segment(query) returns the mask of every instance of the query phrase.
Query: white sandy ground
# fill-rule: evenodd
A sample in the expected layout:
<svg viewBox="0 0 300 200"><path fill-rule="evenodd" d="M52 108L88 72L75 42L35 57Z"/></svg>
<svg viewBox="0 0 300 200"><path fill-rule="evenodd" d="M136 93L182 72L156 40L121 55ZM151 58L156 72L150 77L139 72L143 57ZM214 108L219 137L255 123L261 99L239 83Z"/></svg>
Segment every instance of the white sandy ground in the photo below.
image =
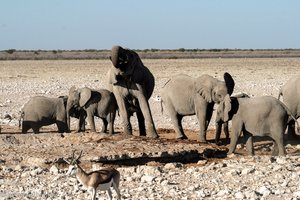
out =
<svg viewBox="0 0 300 200"><path fill-rule="evenodd" d="M239 155L233 158L211 162L201 161L194 165L183 165L179 163L146 165L131 167L117 167L121 172L121 192L123 199L300 199L300 187L299 183L300 169L299 163L300 159L299 154L300 146L297 144L287 147L298 151L292 155L289 155L285 158L271 158L269 147L265 147L267 156L261 156L249 157L244 155ZM69 60L67 61L0 61L0 123L5 126L2 131L17 130L17 128L8 129L6 125L15 127L18 123L19 111L22 106L31 96L42 95L53 97L67 94L70 87L74 85L78 87L106 88L106 73L111 65L110 61L92 60ZM156 79L156 85L152 97L149 101L156 127L171 129L172 125L166 113L162 114L160 104L155 98L160 95L161 89L170 77L176 74L183 73L196 77L202 74L209 74L222 80L223 72L229 72L233 77L236 83L234 93L244 92L251 96L271 95L277 97L279 88L291 77L300 73L300 58L285 58L273 59L268 59L203 59L143 60L144 64L151 70ZM16 144L12 141L7 145L3 139L0 148L0 199L86 199L86 194L74 178L65 177L66 168L58 169L54 166L45 168L37 165L25 166L17 161L11 162L7 159L17 158L13 150ZM184 128L198 131L198 124L196 118L192 116L184 118ZM89 171L98 168L98 164L85 168ZM116 121L116 128L122 127L119 116ZM3 118L7 114L13 117L11 121ZM107 194L101 193L101 198L109 199ZM97 130L100 130L100 121L97 119ZM9 152L11 148L11 157L4 157ZM75 128L75 120L72 120L72 127ZM214 128L213 117L210 128ZM138 128L134 120L134 128Z"/></svg>

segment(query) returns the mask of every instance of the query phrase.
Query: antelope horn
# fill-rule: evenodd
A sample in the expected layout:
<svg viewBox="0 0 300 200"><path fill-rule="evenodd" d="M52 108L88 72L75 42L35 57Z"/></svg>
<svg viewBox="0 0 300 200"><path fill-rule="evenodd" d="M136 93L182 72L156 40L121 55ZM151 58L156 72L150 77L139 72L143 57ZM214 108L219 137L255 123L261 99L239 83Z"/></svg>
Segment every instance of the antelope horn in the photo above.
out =
<svg viewBox="0 0 300 200"><path fill-rule="evenodd" d="M81 150L80 154L79 155L76 160L77 161L80 159L83 151Z"/></svg>

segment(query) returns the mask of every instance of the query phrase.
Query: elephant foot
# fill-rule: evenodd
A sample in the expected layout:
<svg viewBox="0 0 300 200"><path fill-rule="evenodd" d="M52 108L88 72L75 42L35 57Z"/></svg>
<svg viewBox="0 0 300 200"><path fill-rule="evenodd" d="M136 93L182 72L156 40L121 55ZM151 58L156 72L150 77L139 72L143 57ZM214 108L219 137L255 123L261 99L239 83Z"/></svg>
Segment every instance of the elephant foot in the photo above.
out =
<svg viewBox="0 0 300 200"><path fill-rule="evenodd" d="M206 139L199 139L198 142L201 143L207 144L208 143Z"/></svg>
<svg viewBox="0 0 300 200"><path fill-rule="evenodd" d="M288 133L286 136L287 140L296 140L300 139L300 135L299 137L296 133Z"/></svg>
<svg viewBox="0 0 300 200"><path fill-rule="evenodd" d="M158 134L156 132L154 133L150 134L152 135L146 136L154 139L155 139L159 138Z"/></svg>
<svg viewBox="0 0 300 200"><path fill-rule="evenodd" d="M188 139L186 135L178 135L177 134L176 139L182 139L180 140Z"/></svg>

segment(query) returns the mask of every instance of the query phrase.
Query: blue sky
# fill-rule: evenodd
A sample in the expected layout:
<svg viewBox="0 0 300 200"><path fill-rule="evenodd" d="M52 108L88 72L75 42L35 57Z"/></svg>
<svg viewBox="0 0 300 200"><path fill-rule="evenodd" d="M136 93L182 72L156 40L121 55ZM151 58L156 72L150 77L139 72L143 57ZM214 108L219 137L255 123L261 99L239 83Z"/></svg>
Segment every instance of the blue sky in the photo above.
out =
<svg viewBox="0 0 300 200"><path fill-rule="evenodd" d="M134 49L142 49L157 48L162 49L195 48L205 49L222 48L262 49L267 48L300 48L300 0L251 0L246 1L238 0L159 0L77 0L1 0L0 5L0 50L10 49L12 48L21 50L28 49L36 50L41 49L45 50L62 49L66 50L95 49L110 49L114 44Z"/></svg>

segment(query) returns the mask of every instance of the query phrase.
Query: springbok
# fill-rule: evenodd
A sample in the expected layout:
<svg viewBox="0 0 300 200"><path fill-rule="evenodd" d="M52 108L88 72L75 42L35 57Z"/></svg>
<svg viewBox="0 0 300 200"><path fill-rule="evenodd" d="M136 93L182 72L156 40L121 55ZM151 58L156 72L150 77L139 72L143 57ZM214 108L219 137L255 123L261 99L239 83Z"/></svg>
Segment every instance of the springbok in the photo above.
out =
<svg viewBox="0 0 300 200"><path fill-rule="evenodd" d="M81 168L79 164L79 160L82 154L82 150L79 156L75 159L75 151L73 151L71 162L69 162L65 160L69 165L69 167L68 171L66 175L73 175L75 174L77 179L88 191L91 195L91 199L94 200L96 199L96 192L97 190L104 191L108 191L109 198L112 199L112 196L111 187L113 187L117 193L118 199L119 200L121 199L120 190L119 191L120 174L117 170L111 167L87 173Z"/></svg>

